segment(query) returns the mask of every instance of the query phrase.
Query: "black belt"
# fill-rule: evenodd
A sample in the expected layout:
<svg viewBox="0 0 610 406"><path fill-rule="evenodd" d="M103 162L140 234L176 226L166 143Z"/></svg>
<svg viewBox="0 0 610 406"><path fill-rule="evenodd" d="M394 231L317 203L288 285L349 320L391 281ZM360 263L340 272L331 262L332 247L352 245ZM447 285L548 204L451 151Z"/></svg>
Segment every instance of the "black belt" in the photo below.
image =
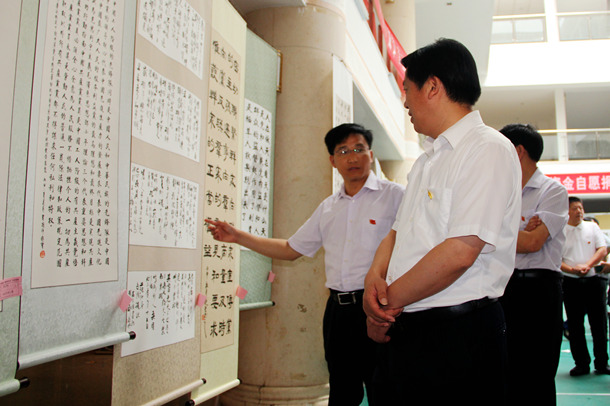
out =
<svg viewBox="0 0 610 406"><path fill-rule="evenodd" d="M443 307L438 307L416 312L404 312L396 318L394 326L399 329L407 328L407 323L422 321L431 322L450 319L467 314L478 309L481 309L499 300L496 298L491 298L485 297L480 299L469 301L458 305Z"/></svg>
<svg viewBox="0 0 610 406"><path fill-rule="evenodd" d="M546 269L525 269L521 270L515 268L511 278L526 279L562 279L563 275L559 272Z"/></svg>
<svg viewBox="0 0 610 406"><path fill-rule="evenodd" d="M335 301L341 305L349 305L359 303L361 303L364 290L359 290L347 292L343 292L330 289L330 295Z"/></svg>

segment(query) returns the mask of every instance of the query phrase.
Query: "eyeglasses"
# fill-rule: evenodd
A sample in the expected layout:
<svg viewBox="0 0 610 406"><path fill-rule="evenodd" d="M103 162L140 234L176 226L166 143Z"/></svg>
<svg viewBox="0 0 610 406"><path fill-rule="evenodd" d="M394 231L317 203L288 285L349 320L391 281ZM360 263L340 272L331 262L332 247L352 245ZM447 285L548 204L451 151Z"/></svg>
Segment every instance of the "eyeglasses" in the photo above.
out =
<svg viewBox="0 0 610 406"><path fill-rule="evenodd" d="M356 155L360 155L364 154L369 151L368 150L367 148L361 148L357 147L357 148L348 149L346 148L342 148L334 152L334 155L336 155L340 157L346 157L352 153L352 152L356 154Z"/></svg>

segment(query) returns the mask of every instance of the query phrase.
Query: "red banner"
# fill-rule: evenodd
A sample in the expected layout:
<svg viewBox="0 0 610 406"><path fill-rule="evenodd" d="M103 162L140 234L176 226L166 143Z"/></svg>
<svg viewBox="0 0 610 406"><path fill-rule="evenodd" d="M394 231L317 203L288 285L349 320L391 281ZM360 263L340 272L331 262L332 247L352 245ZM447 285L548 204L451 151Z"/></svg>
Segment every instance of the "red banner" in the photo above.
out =
<svg viewBox="0 0 610 406"><path fill-rule="evenodd" d="M374 0L374 4L378 19L381 26L383 39L386 45L388 56L398 72L402 81L404 80L405 70L400 61L406 54L402 46L394 34L385 20L382 11L379 0Z"/></svg>
<svg viewBox="0 0 610 406"><path fill-rule="evenodd" d="M567 174L548 174L547 176L558 181L565 186L569 194L595 194L610 193L610 172L605 172L603 173L589 173Z"/></svg>
<svg viewBox="0 0 610 406"><path fill-rule="evenodd" d="M388 55L390 59L394 65L402 81L404 81L405 73L405 67L401 64L401 60L407 55L405 51L393 32L387 23L388 22L384 22L385 25L389 34L386 40L387 49Z"/></svg>

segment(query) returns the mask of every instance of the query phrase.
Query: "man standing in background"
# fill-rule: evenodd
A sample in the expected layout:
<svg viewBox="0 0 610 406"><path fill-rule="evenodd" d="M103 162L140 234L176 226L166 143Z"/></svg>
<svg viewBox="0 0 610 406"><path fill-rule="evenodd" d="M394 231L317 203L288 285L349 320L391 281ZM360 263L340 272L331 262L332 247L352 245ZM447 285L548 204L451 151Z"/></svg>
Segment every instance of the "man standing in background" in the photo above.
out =
<svg viewBox="0 0 610 406"><path fill-rule="evenodd" d="M508 374L508 403L513 405L524 404L556 405L555 379L560 357L563 325L562 320L562 276L561 269L562 251L565 240L565 228L568 218L568 194L566 188L558 182L542 174L537 165L543 151L543 138L531 125L509 124L500 130L515 146L522 168L522 201L520 230L518 236L515 269L500 301L504 310L507 328ZM526 227L533 217L539 220L533 231Z"/></svg>
<svg viewBox="0 0 610 406"><path fill-rule="evenodd" d="M566 241L563 252L563 258L561 268L565 277L563 282L564 302L568 323L570 347L575 366L570 372L571 377L589 374L591 358L586 343L584 324L584 318L587 314L593 340L594 367L596 372L600 374L610 374L610 368L608 364L607 333L608 324L606 308L606 297L608 286L608 280L597 275L594 268L607 254L607 248L603 234L595 222L583 221L584 215L584 209L581 199L570 195L569 200L569 219L566 228Z"/></svg>

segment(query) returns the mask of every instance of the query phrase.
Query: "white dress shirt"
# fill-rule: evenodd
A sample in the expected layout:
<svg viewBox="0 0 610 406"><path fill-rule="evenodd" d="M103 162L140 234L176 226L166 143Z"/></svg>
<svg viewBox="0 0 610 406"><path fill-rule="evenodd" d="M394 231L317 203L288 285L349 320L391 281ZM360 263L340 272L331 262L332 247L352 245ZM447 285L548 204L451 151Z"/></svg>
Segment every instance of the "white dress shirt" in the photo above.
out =
<svg viewBox="0 0 610 406"><path fill-rule="evenodd" d="M404 186L378 178L372 171L361 190L352 197L346 195L344 185L340 191L328 197L322 202L311 216L288 241L289 245L300 254L311 257L323 246L325 251L326 284L328 288L340 291L351 291L364 289L364 279L370 267L379 243L390 231L404 193Z"/></svg>
<svg viewBox="0 0 610 406"><path fill-rule="evenodd" d="M515 148L502 134L483 124L478 111L472 111L435 139L427 138L424 153L417 159L409 175L405 195L393 227L397 232L395 244L387 274L387 283L391 284L407 272L432 249L448 238L475 235L486 243L481 253L471 267L450 286L438 293L405 307L405 312L418 311L433 307L450 306L485 297L496 298L502 295L514 268L516 245L521 205L521 170Z"/></svg>
<svg viewBox="0 0 610 406"><path fill-rule="evenodd" d="M524 230L532 216L538 216L548 229L550 236L539 251L530 253L520 253L516 255L515 268L522 270L529 269L546 269L561 272L562 251L565 240L565 229L568 219L568 194L566 188L558 182L544 175L537 169L524 187L522 193L522 202L520 230Z"/></svg>
<svg viewBox="0 0 610 406"><path fill-rule="evenodd" d="M591 221L582 221L576 226L566 225L566 240L563 251L563 262L570 266L574 266L578 264L583 264L592 258L598 248L606 246L605 238L598 225ZM596 275L594 268L591 268L587 274L581 276L563 272L566 277L576 278L585 277L591 277Z"/></svg>

